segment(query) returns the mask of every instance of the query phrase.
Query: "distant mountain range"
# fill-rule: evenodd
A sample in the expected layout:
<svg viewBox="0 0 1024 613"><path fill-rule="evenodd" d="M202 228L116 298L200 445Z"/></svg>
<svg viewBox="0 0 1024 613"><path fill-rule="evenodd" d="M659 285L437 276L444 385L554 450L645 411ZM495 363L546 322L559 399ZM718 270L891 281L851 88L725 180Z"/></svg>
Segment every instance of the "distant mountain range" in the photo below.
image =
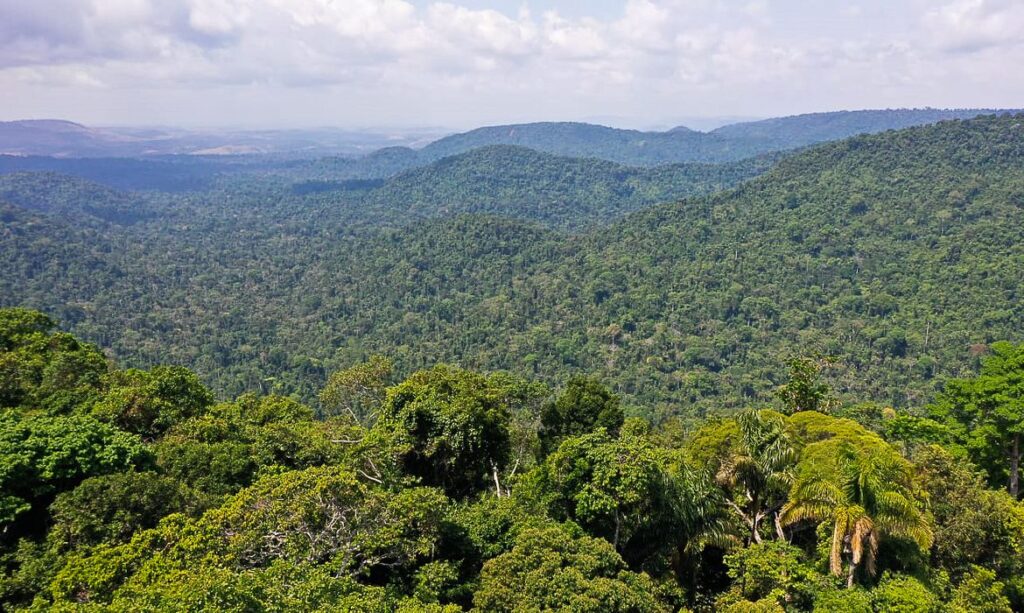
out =
<svg viewBox="0 0 1024 613"><path fill-rule="evenodd" d="M112 128L88 127L74 122L59 120L24 120L0 123L0 154L49 156L67 158L102 157L139 157L182 154L197 155L263 155L272 154L296 157L316 157L330 155L362 155L387 146L421 146L444 133L436 130L412 130L401 133L332 129L274 130L203 130Z"/></svg>
<svg viewBox="0 0 1024 613"><path fill-rule="evenodd" d="M294 194L290 177L231 177L206 193L120 193L46 172L0 176L0 304L43 308L132 367L174 362L195 368L226 397L257 387L314 398L327 373L381 352L393 358L401 374L441 361L487 370L509 370L552 381L567 371L597 375L652 421L767 403L785 376L785 359L796 354L834 356L838 363L829 377L848 405L920 407L950 378L977 362L973 349L1002 338L1020 342L1024 323L1020 272L1024 267L1024 116L950 122L852 138L787 155L763 174L722 192L647 207L635 192L673 185L662 181L701 167L710 174L689 187L703 194L702 182L729 184L726 166L629 168L606 162L563 158L512 147L483 148L353 190ZM605 222L572 236L561 231L582 218ZM622 217L623 206L642 209Z"/></svg>
<svg viewBox="0 0 1024 613"><path fill-rule="evenodd" d="M443 138L424 147L420 152L421 157L437 159L483 146L501 144L522 146L545 152L574 157L593 157L630 165L653 165L684 162L730 162L768 152L791 149L863 134L930 124L945 120L974 118L980 115L1011 113L1015 111L992 109L898 109L889 110L847 111L811 114L733 124L707 132L697 132L682 125L664 132L645 132L578 123L538 123L485 127Z"/></svg>
<svg viewBox="0 0 1024 613"><path fill-rule="evenodd" d="M484 127L439 138L440 132L428 130L400 133L332 129L314 130L268 130L258 131L97 128L60 120L36 120L0 122L0 154L49 156L67 158L96 157L145 157L180 154L217 156L273 155L308 159L343 155L346 174L364 178L386 176L480 147L495 145L516 145L562 156L598 158L623 164L645 166L686 162L730 162L767 152L791 149L861 134L1013 111L996 109L899 109L818 113L732 124L703 133L681 125L663 132L620 129L586 123L546 122Z"/></svg>
<svg viewBox="0 0 1024 613"><path fill-rule="evenodd" d="M1013 114L1017 111L994 109L962 109L954 110L918 109L829 112L733 124L707 132L698 132L681 125L664 132L643 132L582 123L548 122L485 127L444 137L421 148L389 147L361 157L330 157L294 163L280 171L298 180L384 179L414 168L423 167L448 157L495 145L515 146L565 157L598 159L629 166L655 166L684 163L731 163L765 154L786 151L854 136L935 123L946 120L968 119L982 115Z"/></svg>

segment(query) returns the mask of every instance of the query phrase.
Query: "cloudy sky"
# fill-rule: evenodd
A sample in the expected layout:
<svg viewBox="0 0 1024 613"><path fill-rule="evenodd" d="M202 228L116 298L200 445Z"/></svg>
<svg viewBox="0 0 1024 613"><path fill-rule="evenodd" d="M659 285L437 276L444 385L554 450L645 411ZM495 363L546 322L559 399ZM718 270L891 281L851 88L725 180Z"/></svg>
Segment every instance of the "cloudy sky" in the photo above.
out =
<svg viewBox="0 0 1024 613"><path fill-rule="evenodd" d="M1023 107L1024 99L1024 0L869 0L837 2L798 0L546 0L73 0L0 0L0 119L59 117L100 125L267 126L442 126L460 128L489 123L553 119L600 119L624 125L658 125L689 117L731 116L758 117L824 110L891 107Z"/></svg>

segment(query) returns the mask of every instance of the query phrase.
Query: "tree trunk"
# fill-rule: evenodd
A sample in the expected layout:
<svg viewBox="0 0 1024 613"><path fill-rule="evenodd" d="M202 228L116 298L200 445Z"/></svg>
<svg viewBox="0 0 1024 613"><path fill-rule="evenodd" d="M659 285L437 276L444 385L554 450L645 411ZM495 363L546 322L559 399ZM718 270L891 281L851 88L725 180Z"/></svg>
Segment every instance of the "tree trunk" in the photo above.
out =
<svg viewBox="0 0 1024 613"><path fill-rule="evenodd" d="M1021 449L1020 442L1021 434L1014 433L1010 457L1009 491L1016 500L1019 494L1019 477L1020 471Z"/></svg>
<svg viewBox="0 0 1024 613"><path fill-rule="evenodd" d="M773 512L773 517L774 525L777 537L782 542L787 542L784 530L781 521L781 514L777 511Z"/></svg>
<svg viewBox="0 0 1024 613"><path fill-rule="evenodd" d="M856 564L854 562L853 548L852 543L853 535L851 535L846 537L844 550L848 556L849 562L846 585L847 589L852 589L854 585L855 579Z"/></svg>
<svg viewBox="0 0 1024 613"><path fill-rule="evenodd" d="M492 463L493 480L494 480L496 494L498 498L502 497L502 489L500 481L498 468L496 464Z"/></svg>

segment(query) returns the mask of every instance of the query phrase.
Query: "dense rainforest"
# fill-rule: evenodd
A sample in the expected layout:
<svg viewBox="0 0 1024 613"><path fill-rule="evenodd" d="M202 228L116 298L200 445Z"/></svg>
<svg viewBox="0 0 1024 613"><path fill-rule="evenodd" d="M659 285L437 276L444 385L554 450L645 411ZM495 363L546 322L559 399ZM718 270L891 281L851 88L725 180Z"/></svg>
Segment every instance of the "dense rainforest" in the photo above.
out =
<svg viewBox="0 0 1024 613"><path fill-rule="evenodd" d="M444 138L419 150L392 146L362 157L176 156L90 159L0 156L0 609L14 611L418 611L740 612L809 611L962 613L1024 611L1024 506L1020 479L1024 432L1024 115L924 110L819 114L729 126L712 132L634 132L577 124L502 125Z"/></svg>
<svg viewBox="0 0 1024 613"><path fill-rule="evenodd" d="M514 147L487 147L383 179L335 179L313 164L219 175L202 191L123 191L55 172L0 175L0 305L40 308L129 366L188 365L224 400L247 391L275 392L312 402L330 373L383 353L403 376L443 361L478 370L506 370L553 385L569 374L596 375L621 397L627 413L659 423L678 414L691 419L766 401L787 376L787 359L819 355L839 397L849 403L869 402L909 409L931 401L947 379L970 373L990 343L1003 339L1021 342L1020 271L1024 265L1024 121L1018 116L991 116L868 135L726 165L688 164L643 169L555 156ZM691 196L677 202L650 206L672 194Z"/></svg>
<svg viewBox="0 0 1024 613"><path fill-rule="evenodd" d="M791 149L852 136L956 119L967 119L1001 111L980 109L891 109L818 113L732 124L707 132L694 131L682 126L663 132L627 130L583 123L551 122L485 127L439 139L416 152L420 160L431 160L494 144L517 145L560 155L599 158L620 163L646 166L685 162L723 162L736 161L769 152Z"/></svg>
<svg viewBox="0 0 1024 613"><path fill-rule="evenodd" d="M933 401L910 410L841 402L830 387L822 360L795 357L771 399L730 415L688 424L673 418L657 425L626 415L621 398L592 376L566 376L554 385L504 372L475 372L442 363L397 379L390 359L380 356L332 373L312 407L283 396L250 392L220 403L193 372L178 366L120 369L94 347L61 330L43 313L10 307L0 314L0 601L8 611L391 611L768 612L798 611L999 613L1024 610L1024 515L1019 479L1024 417L1024 346L998 341L979 353L979 367L948 381Z"/></svg>

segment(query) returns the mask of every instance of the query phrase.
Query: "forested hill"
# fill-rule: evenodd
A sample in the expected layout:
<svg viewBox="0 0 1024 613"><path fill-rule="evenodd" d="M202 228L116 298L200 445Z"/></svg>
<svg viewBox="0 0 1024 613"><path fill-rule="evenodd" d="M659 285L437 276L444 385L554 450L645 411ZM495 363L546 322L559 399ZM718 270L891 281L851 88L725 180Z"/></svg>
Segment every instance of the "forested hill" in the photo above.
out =
<svg viewBox="0 0 1024 613"><path fill-rule="evenodd" d="M855 138L788 157L772 170L732 191L645 210L606 228L576 238L507 219L466 215L355 232L350 211L323 198L283 200L217 196L168 206L163 216L107 231L72 232L43 218L5 223L0 239L0 302L45 308L131 364L180 363L194 367L222 394L260 387L312 396L328 372L377 352L391 355L402 373L443 360L483 369L505 368L548 379L567 372L595 372L648 415L687 414L763 402L783 379L785 357L821 353L835 357L830 375L844 398L915 406L931 397L945 377L975 363L972 354L994 339L1022 340L1020 272L1024 263L1024 117L986 117Z"/></svg>
<svg viewBox="0 0 1024 613"><path fill-rule="evenodd" d="M298 163L284 168L275 168L273 172L298 179L327 180L384 179L404 171L425 166L441 159L496 145L517 146L564 157L593 158L634 166L652 166L692 162L711 163L735 162L767 153L785 151L862 134L929 124L944 120L972 118L981 115L1013 112L981 109L940 110L934 109L883 110L833 112L802 115L729 125L707 133L679 127L663 132L644 132L576 122L546 122L485 127L444 137L420 149L389 147L361 157L330 157Z"/></svg>
<svg viewBox="0 0 1024 613"><path fill-rule="evenodd" d="M521 147L497 145L476 149L397 175L366 195L366 202L377 207L398 209L411 214L432 217L442 214L483 213L537 221L552 227L573 230L591 227L653 204L684 197L719 191L766 171L779 156L765 156L728 164L677 164L650 168L625 166L596 159L560 157Z"/></svg>
<svg viewBox="0 0 1024 613"><path fill-rule="evenodd" d="M418 153L421 158L436 159L484 146L498 144L517 145L565 156L594 157L631 165L652 165L683 162L713 162L734 161L764 153L841 139L863 133L873 133L954 119L962 119L1006 111L979 109L944 110L930 109L900 109L808 114L726 126L708 133L676 129L665 132L642 132L581 123L553 122L486 127L446 137L428 145Z"/></svg>
<svg viewBox="0 0 1024 613"><path fill-rule="evenodd" d="M181 192L215 189L218 176L241 174L249 178L267 175L299 181L379 181L453 156L496 145L518 146L565 157L598 159L633 166L654 166L692 162L707 163L736 162L768 153L782 152L857 135L1009 111L977 109L900 109L817 113L729 125L706 133L679 127L663 132L643 132L582 123L550 122L486 127L441 138L419 149L402 146L389 146L369 152L321 157L325 149L312 146L304 159L300 153L209 155L159 155L135 149L144 141L117 139L96 142L132 145L128 148L78 150L78 140L104 133L69 122L0 122L0 148L22 141L41 145L39 151L50 151L49 139L72 140L67 151L55 149L52 158L40 155L0 155L0 174L24 171L50 171L81 177L121 189ZM205 136L204 147L230 135ZM364 150L374 139L365 135L366 141L354 150Z"/></svg>
<svg viewBox="0 0 1024 613"><path fill-rule="evenodd" d="M865 134L901 129L956 119L968 119L983 115L1020 112L994 109L886 109L878 110L844 111L807 114L731 124L713 130L710 134L732 140L742 140L775 150L788 149Z"/></svg>
<svg viewBox="0 0 1024 613"><path fill-rule="evenodd" d="M775 169L730 193L644 211L591 238L582 266L574 266L566 286L590 281L604 298L580 312L583 318L608 324L606 348L618 364L636 364L632 378L640 395L677 384L675 398L697 399L709 392L748 399L763 398L779 375L760 369L775 355L818 353L838 358L834 376L852 396L909 406L929 398L943 377L972 362L969 351L1001 337L1019 338L1024 328L1020 274L1024 260L1024 116L947 123L843 141L783 160Z"/></svg>

